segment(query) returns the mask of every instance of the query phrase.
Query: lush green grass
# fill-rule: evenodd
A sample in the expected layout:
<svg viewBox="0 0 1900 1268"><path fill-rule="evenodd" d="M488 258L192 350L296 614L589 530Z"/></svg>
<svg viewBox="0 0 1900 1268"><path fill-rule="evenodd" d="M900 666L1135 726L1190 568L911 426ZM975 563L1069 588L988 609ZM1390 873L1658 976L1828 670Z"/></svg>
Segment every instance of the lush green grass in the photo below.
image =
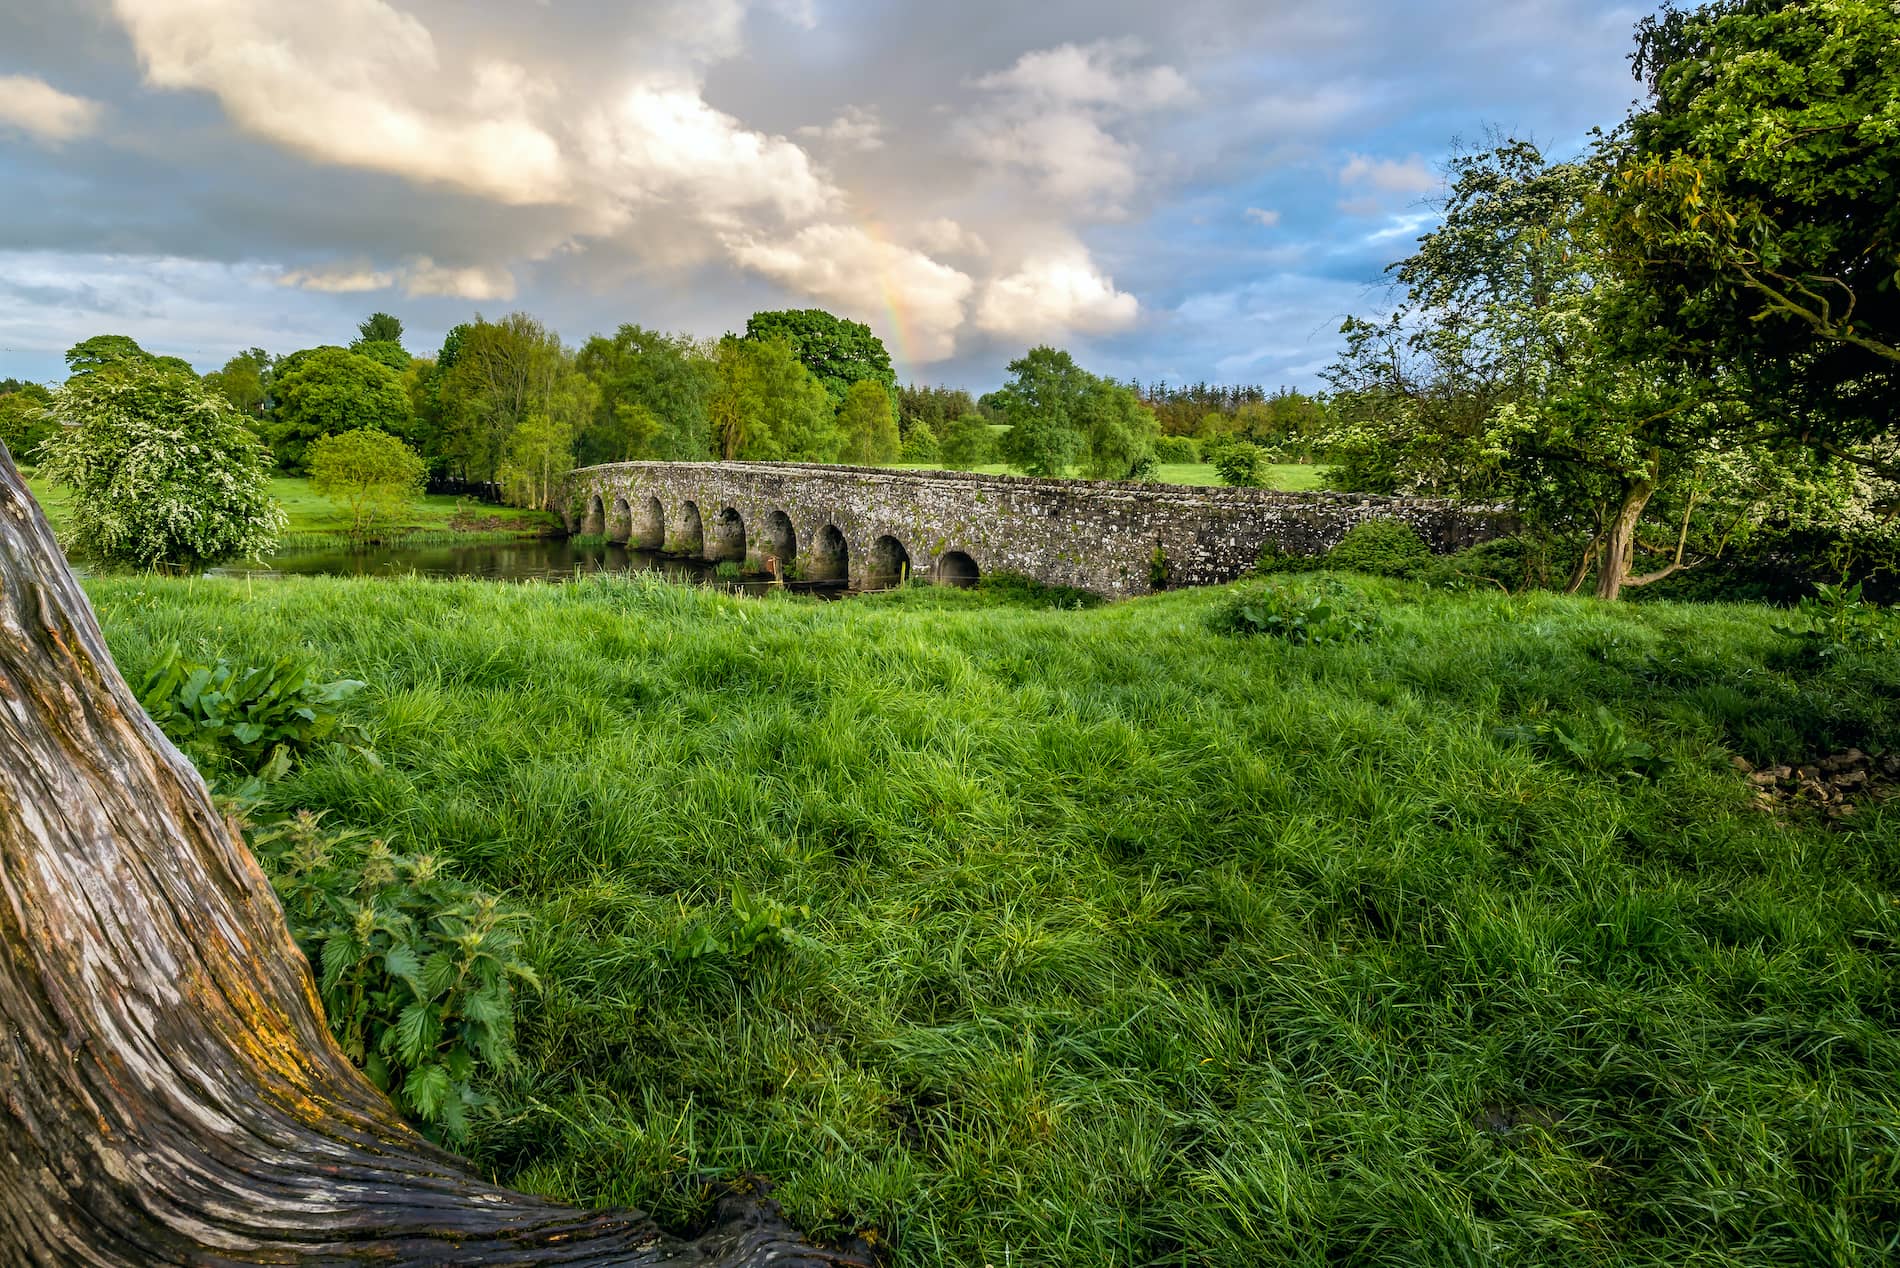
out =
<svg viewBox="0 0 1900 1268"><path fill-rule="evenodd" d="M1300 464L1272 464L1267 467L1268 487L1284 491L1307 491L1321 488L1325 467ZM1160 464L1155 471L1155 480L1164 483L1210 486L1221 484L1220 477L1211 463L1194 464ZM1014 470L1005 464L993 463L972 468L978 472L988 474L1013 474ZM938 464L890 464L901 469L937 469Z"/></svg>
<svg viewBox="0 0 1900 1268"><path fill-rule="evenodd" d="M381 768L329 758L296 772L276 797L451 859L537 914L532 950L548 989L522 1016L525 1065L476 1154L506 1181L584 1203L635 1203L690 1224L714 1179L752 1170L776 1177L793 1216L822 1230L878 1228L905 1264L1875 1264L1900 1251L1900 804L1836 828L1759 812L1730 763L1893 744L1900 669L1893 659L1794 667L1766 610L1429 592L1396 582L1346 581L1384 611L1374 638L1322 648L1210 632L1221 591L1179 593L1079 612L995 606L995 596L912 591L836 604L740 599L635 579L553 586L312 579L265 584L114 578L89 582L116 655L135 677L164 644L252 661L307 648L324 675L358 677ZM1655 780L1585 771L1502 730L1593 715L1603 704L1667 762ZM799 908L807 946L691 958L691 929L726 924L733 886Z"/></svg>
<svg viewBox="0 0 1900 1268"><path fill-rule="evenodd" d="M539 536L559 527L558 518L546 512L476 503L438 494L417 499L401 519L377 530L382 536L435 535L458 533L453 524L459 512L472 521L467 532ZM350 525L348 511L314 491L308 478L279 476L271 481L271 495L285 508L289 521L285 539L336 538L347 533ZM69 495L35 476L27 482L56 530L63 528L68 510Z"/></svg>

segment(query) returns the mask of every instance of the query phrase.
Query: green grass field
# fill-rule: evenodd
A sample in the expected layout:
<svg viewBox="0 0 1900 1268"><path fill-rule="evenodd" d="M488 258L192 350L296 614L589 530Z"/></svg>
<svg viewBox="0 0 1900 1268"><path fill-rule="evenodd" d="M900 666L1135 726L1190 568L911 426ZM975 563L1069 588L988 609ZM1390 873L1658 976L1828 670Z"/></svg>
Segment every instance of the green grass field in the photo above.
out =
<svg viewBox="0 0 1900 1268"><path fill-rule="evenodd" d="M1325 648L1211 632L1222 591L1181 592L1084 611L1031 611L986 594L910 591L841 603L752 600L623 578L555 586L313 579L264 583L122 577L88 581L116 656L134 679L166 643L255 663L305 648L326 675L367 679L357 705L383 764L320 758L275 788L276 808L308 807L442 856L534 913L532 952L547 988L521 1010L522 1063L474 1150L506 1182L582 1203L633 1203L690 1226L719 1178L768 1174L795 1218L820 1231L876 1229L901 1265L1876 1264L1900 1254L1900 802L1840 824L1758 810L1730 757L1785 760L1894 743L1900 667L1892 657L1798 666L1766 609L1445 594L1393 582L1346 582L1383 613L1374 638ZM1593 727L1599 706L1662 759L1654 778L1587 767L1509 732L1558 720ZM668 949L728 920L734 885L802 911L795 948L684 958Z"/></svg>
<svg viewBox="0 0 1900 1268"><path fill-rule="evenodd" d="M445 534L457 531L452 523L460 509L475 521L468 531L539 536L559 528L558 517L539 511L467 502L452 496L426 496L417 500L399 522L387 526L386 535ZM308 478L278 476L271 481L271 494L286 510L289 520L285 533L287 540L302 537L344 537L349 529L348 512L314 491ZM29 477L28 485L56 530L64 529L69 495L36 477Z"/></svg>
<svg viewBox="0 0 1900 1268"><path fill-rule="evenodd" d="M1268 487L1291 492L1315 490L1321 488L1325 467L1301 464L1273 464L1268 467ZM1223 483L1212 464L1161 464L1155 470L1154 478L1160 483L1213 486ZM1017 474L1007 464L993 463L972 468L977 472L987 474ZM912 470L938 469L937 464L891 464L894 468Z"/></svg>

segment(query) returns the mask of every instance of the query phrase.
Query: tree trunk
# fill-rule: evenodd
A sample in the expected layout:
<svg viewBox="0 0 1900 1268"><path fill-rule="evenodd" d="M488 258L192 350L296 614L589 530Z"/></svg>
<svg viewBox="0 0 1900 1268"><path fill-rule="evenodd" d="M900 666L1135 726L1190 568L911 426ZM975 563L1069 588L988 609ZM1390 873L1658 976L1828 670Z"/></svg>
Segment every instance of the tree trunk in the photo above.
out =
<svg viewBox="0 0 1900 1268"><path fill-rule="evenodd" d="M863 1265L863 1255L808 1247L762 1194L723 1200L711 1230L689 1241L668 1236L638 1211L579 1212L488 1184L414 1132L332 1043L311 975L263 874L192 768L146 717L114 666L86 600L5 449L0 446L0 1263L64 1265L436 1263L690 1265Z"/></svg>
<svg viewBox="0 0 1900 1268"><path fill-rule="evenodd" d="M1623 498L1605 529L1603 550L1597 573L1596 598L1616 601L1629 574L1633 559L1636 528L1654 491L1654 481L1647 476L1626 483Z"/></svg>

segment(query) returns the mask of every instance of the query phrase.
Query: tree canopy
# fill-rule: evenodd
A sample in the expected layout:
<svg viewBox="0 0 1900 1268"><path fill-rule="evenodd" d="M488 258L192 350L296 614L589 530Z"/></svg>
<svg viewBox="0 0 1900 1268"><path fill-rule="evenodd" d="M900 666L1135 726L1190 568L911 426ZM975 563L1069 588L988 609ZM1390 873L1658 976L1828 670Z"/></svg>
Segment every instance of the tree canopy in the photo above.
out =
<svg viewBox="0 0 1900 1268"><path fill-rule="evenodd" d="M1069 353L1041 345L1008 364L1009 378L992 399L1010 425L999 446L1003 460L1030 475L1064 475L1084 446L1078 418L1086 395L1094 378L1077 365Z"/></svg>
<svg viewBox="0 0 1900 1268"><path fill-rule="evenodd" d="M832 401L819 381L794 354L785 341L727 338L714 347L717 382L709 404L715 454L725 460L776 461L795 460L827 462L836 460L841 442Z"/></svg>
<svg viewBox="0 0 1900 1268"><path fill-rule="evenodd" d="M386 522L401 514L422 492L427 469L420 457L401 440L379 429L361 428L320 438L311 444L306 457L314 491L343 505L351 515L350 536L360 540L368 537L380 522Z"/></svg>
<svg viewBox="0 0 1900 1268"><path fill-rule="evenodd" d="M577 460L583 465L641 459L700 462L712 454L708 405L717 378L713 364L689 336L665 334L627 323L610 336L592 336L577 353L577 366L599 391L595 411L579 436Z"/></svg>
<svg viewBox="0 0 1900 1268"><path fill-rule="evenodd" d="M269 455L232 406L193 374L150 360L119 360L107 373L79 373L53 393L51 408L61 427L44 443L41 475L72 492L70 538L76 552L95 559L141 566L194 565L268 551L284 522L283 512L269 497Z"/></svg>
<svg viewBox="0 0 1900 1268"><path fill-rule="evenodd" d="M411 418L409 399L400 375L386 365L341 347L322 347L287 358L273 386L276 403L267 433L274 457L288 471L303 471L309 444L324 436L364 428L373 428L400 435L406 430Z"/></svg>
<svg viewBox="0 0 1900 1268"><path fill-rule="evenodd" d="M816 377L830 397L834 408L841 404L850 385L867 379L876 381L893 397L898 389L888 350L867 325L838 317L819 308L757 312L748 321L744 338L749 341L762 343L781 341L788 345L796 359Z"/></svg>
<svg viewBox="0 0 1900 1268"><path fill-rule="evenodd" d="M901 442L892 400L881 383L868 379L852 383L837 414L837 426L841 441L840 460L851 464L868 466L885 464L896 460L900 452Z"/></svg>

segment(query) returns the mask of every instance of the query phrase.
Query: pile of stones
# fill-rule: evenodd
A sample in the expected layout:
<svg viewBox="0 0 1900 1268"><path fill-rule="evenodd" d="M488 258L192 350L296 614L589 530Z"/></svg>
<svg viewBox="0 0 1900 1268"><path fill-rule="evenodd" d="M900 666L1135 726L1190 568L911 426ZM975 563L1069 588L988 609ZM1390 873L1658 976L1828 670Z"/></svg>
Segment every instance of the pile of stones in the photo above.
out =
<svg viewBox="0 0 1900 1268"><path fill-rule="evenodd" d="M1900 797L1900 752L1873 757L1854 747L1818 760L1802 764L1755 767L1739 756L1732 761L1756 789L1755 800L1764 809L1772 810L1792 805L1819 807L1831 820L1853 816L1857 807Z"/></svg>

